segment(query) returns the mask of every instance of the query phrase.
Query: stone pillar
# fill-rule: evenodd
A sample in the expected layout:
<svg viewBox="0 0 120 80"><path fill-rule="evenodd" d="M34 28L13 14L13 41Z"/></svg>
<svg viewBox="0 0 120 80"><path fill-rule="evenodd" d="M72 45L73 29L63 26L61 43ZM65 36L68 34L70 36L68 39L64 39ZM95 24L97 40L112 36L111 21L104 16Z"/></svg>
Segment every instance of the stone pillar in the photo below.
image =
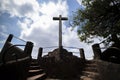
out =
<svg viewBox="0 0 120 80"><path fill-rule="evenodd" d="M33 47L33 43L28 41L26 44L25 48L24 49L24 53L30 56L31 58L31 55Z"/></svg>
<svg viewBox="0 0 120 80"><path fill-rule="evenodd" d="M40 59L42 56L43 50L44 49L40 47L38 53L37 59Z"/></svg>
<svg viewBox="0 0 120 80"><path fill-rule="evenodd" d="M93 45L92 46L92 47L94 55L94 59L100 59L101 57L101 50L99 44L95 44Z"/></svg>
<svg viewBox="0 0 120 80"><path fill-rule="evenodd" d="M10 34L7 39L1 51L0 59L0 63L2 61L4 63L5 63L4 59L5 55L6 52L11 45L10 43L12 40L13 36L14 35Z"/></svg>
<svg viewBox="0 0 120 80"><path fill-rule="evenodd" d="M23 68L20 72L20 73L23 77L20 78L20 80L26 80L27 78L29 68L31 60L32 60L32 56L31 55L33 47L33 43L29 41L28 40L24 49L24 54L28 57L30 58L28 59L26 64L22 63L22 65L25 65L19 68ZM18 64L17 66L19 67ZM24 69L24 70L23 71L23 69Z"/></svg>
<svg viewBox="0 0 120 80"><path fill-rule="evenodd" d="M9 47L8 41L9 42L11 42L13 37L13 36L14 35L10 34L7 39L1 51L1 54L5 54L4 53Z"/></svg>
<svg viewBox="0 0 120 80"><path fill-rule="evenodd" d="M79 48L80 54L81 59L85 60L85 58L84 49L82 47L80 50Z"/></svg>

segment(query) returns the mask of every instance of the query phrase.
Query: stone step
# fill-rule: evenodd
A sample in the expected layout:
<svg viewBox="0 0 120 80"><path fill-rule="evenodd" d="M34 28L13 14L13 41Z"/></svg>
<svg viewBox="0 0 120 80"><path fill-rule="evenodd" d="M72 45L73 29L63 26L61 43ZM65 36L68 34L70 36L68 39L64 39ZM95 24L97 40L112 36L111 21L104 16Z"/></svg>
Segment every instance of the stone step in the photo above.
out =
<svg viewBox="0 0 120 80"><path fill-rule="evenodd" d="M96 72L98 72L98 71L97 67L85 67L84 71Z"/></svg>
<svg viewBox="0 0 120 80"><path fill-rule="evenodd" d="M91 64L92 63L96 63L96 61L94 60L90 60L86 61L86 63Z"/></svg>
<svg viewBox="0 0 120 80"><path fill-rule="evenodd" d="M49 78L45 79L46 80L60 80L62 79L58 79Z"/></svg>
<svg viewBox="0 0 120 80"><path fill-rule="evenodd" d="M29 70L28 76L33 76L44 73L44 70L42 69L38 69L36 70Z"/></svg>
<svg viewBox="0 0 120 80"><path fill-rule="evenodd" d="M99 77L99 73L96 72L84 71L82 72L84 76L86 76L90 78L94 78Z"/></svg>
<svg viewBox="0 0 120 80"><path fill-rule="evenodd" d="M31 62L31 64L38 64L38 62Z"/></svg>
<svg viewBox="0 0 120 80"><path fill-rule="evenodd" d="M39 62L36 60L32 60L31 63L31 65L39 65Z"/></svg>
<svg viewBox="0 0 120 80"><path fill-rule="evenodd" d="M43 74L39 74L31 77L28 77L27 80L43 80L47 78L47 76L44 72Z"/></svg>
<svg viewBox="0 0 120 80"><path fill-rule="evenodd" d="M95 80L95 79L87 77L88 76L82 76L81 75L80 80Z"/></svg>
<svg viewBox="0 0 120 80"><path fill-rule="evenodd" d="M30 66L39 66L41 64L37 63L33 63L31 62Z"/></svg>
<svg viewBox="0 0 120 80"><path fill-rule="evenodd" d="M65 79L61 78L63 79L55 78L47 78L44 80L80 80L80 77L79 79L77 78L63 78Z"/></svg>
<svg viewBox="0 0 120 80"><path fill-rule="evenodd" d="M35 59L32 59L31 62L37 62L39 60Z"/></svg>
<svg viewBox="0 0 120 80"><path fill-rule="evenodd" d="M38 66L31 66L30 65L29 70L40 69L40 68L39 64Z"/></svg>
<svg viewBox="0 0 120 80"><path fill-rule="evenodd" d="M97 67L99 66L95 63L91 63L93 64L85 64L86 67Z"/></svg>

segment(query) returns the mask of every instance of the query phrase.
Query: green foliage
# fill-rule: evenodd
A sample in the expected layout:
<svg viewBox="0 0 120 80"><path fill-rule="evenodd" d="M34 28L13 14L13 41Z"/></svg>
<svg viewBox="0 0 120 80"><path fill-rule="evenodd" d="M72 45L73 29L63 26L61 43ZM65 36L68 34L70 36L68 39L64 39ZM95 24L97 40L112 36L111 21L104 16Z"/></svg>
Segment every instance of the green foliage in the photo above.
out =
<svg viewBox="0 0 120 80"><path fill-rule="evenodd" d="M98 36L109 39L108 41L112 41L112 38L111 35L116 34L114 35L120 36L120 0L82 0L82 2L84 6L84 8L82 9L78 9L73 15L73 26L77 26L78 28L78 34L80 38L81 41L84 41L89 43L90 42L94 42L90 40L97 36ZM109 38L110 36L111 38Z"/></svg>

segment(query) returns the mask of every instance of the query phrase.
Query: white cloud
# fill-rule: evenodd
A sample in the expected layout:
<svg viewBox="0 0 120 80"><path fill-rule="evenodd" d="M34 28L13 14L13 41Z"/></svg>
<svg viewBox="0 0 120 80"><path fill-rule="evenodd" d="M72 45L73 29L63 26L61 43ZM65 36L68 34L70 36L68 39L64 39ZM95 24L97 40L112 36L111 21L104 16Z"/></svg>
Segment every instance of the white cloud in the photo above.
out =
<svg viewBox="0 0 120 80"><path fill-rule="evenodd" d="M23 21L19 21L18 24L18 25L23 27L21 27L22 29L21 35L20 37L24 39L33 41L36 44L34 45L38 47L42 47L57 46L58 44L58 21L54 21L52 20L53 16L60 16L58 15L62 14L62 16L68 16L68 6L66 2L66 1L59 0L57 3L55 3L52 1L51 1L47 3L40 4L39 11L37 12L42 14L37 17L33 18L31 18L33 22L32 23L27 19ZM36 50L33 51L36 52Z"/></svg>
<svg viewBox="0 0 120 80"><path fill-rule="evenodd" d="M62 14L62 16L68 16L68 6L67 1L58 0L60 1L56 2L50 1L46 3L40 4L39 9L37 13L41 13L42 14L35 18L32 18L32 22L27 19L22 21L23 22L18 22L18 25L21 26L22 30L21 35L20 37L27 40L33 41L35 43L35 47L33 51L34 51L33 56L34 58L35 56L38 52L36 51L38 51L38 47L43 47L58 46L58 21L54 21L51 19L55 16L60 16L58 15ZM63 26L63 46L73 46L81 48L85 48L87 49L84 49L90 52L89 48L87 48L86 47L86 44L80 42L77 35L76 31L71 31L71 28L67 28L64 23ZM50 49L44 49L44 52L50 51ZM78 56L79 56L79 54L75 54ZM79 52L79 50L76 51ZM71 50L74 51L76 50ZM29 24L29 28L28 26Z"/></svg>
<svg viewBox="0 0 120 80"><path fill-rule="evenodd" d="M7 12L8 13L13 17L16 16L20 18L21 18L22 16L23 20L19 20L17 24L20 28L21 26L21 34L20 36L22 39L31 41L35 43L35 48L34 46L33 54L34 58L37 53L38 47L42 47L57 46L58 44L58 21L54 21L51 19L55 16L59 16L61 14L63 16L68 16L68 5L66 0L59 0L56 2L50 1L46 3L44 1L42 4L37 2L36 0L2 0L0 2L0 12L5 13ZM71 31L71 28L66 27L64 23L63 24L63 46L73 46L86 49L85 50L86 56L89 57L92 55L87 52L92 52L89 45L89 47L86 47L86 44L80 42L77 35L76 31ZM79 51L78 49L77 52ZM77 55L79 55L78 53Z"/></svg>
<svg viewBox="0 0 120 80"><path fill-rule="evenodd" d="M7 32L7 30L5 26L4 25L0 25L0 32Z"/></svg>
<svg viewBox="0 0 120 80"><path fill-rule="evenodd" d="M0 41L4 39L4 38L8 38L6 37L8 36L6 32L7 32L7 30L6 26L2 25L0 25Z"/></svg>
<svg viewBox="0 0 120 80"><path fill-rule="evenodd" d="M39 9L39 5L37 1L35 0L6 0L8 1L4 0L0 0L0 11L1 15L3 13L9 13L12 17L16 16L19 17L23 17L32 18L35 19L33 18L39 15L38 13Z"/></svg>
<svg viewBox="0 0 120 80"><path fill-rule="evenodd" d="M82 5L82 0L75 0L81 5Z"/></svg>
<svg viewBox="0 0 120 80"><path fill-rule="evenodd" d="M52 1L48 3L44 3L42 4L40 9L41 13L45 15L58 16L60 14L62 14L62 16L67 16L68 13L65 11L68 10L67 2L65 1L59 0L57 3L57 4L53 2ZM56 13L57 13L57 14L56 15Z"/></svg>
<svg viewBox="0 0 120 80"><path fill-rule="evenodd" d="M4 44L6 39L8 36L6 33L7 31L6 27L4 25L0 25L0 52Z"/></svg>
<svg viewBox="0 0 120 80"><path fill-rule="evenodd" d="M82 4L82 0L76 0L81 7L84 8L86 7Z"/></svg>

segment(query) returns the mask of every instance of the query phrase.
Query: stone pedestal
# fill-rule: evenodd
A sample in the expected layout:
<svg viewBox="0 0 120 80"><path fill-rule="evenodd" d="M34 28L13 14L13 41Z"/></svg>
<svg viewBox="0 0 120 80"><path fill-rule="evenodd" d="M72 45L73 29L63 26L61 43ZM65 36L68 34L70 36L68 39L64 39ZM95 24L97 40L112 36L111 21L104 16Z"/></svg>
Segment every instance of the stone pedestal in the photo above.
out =
<svg viewBox="0 0 120 80"><path fill-rule="evenodd" d="M68 52L67 50L63 48L61 49L61 53L59 53L59 48L58 48L54 50L53 51L48 53L48 55L43 56L43 57L40 64L42 65L40 66L42 66L49 77L60 78L70 78L70 79L74 77L74 78L79 77L76 75L80 75L81 72L84 65L84 61L76 56L73 55L72 52Z"/></svg>
<svg viewBox="0 0 120 80"><path fill-rule="evenodd" d="M72 52L69 52L65 49L63 48L59 49L60 48L53 50L53 51L48 53L49 58L50 57L54 57L56 61L57 60L58 61L64 58L69 56L73 56Z"/></svg>

